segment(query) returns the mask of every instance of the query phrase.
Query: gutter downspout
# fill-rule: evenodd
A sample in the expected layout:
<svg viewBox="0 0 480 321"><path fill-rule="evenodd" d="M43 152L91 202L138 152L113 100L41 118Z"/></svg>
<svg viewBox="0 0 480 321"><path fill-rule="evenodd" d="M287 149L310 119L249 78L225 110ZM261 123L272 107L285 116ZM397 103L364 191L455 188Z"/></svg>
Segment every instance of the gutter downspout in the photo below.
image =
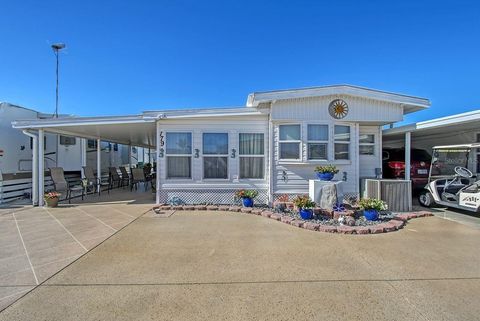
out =
<svg viewBox="0 0 480 321"><path fill-rule="evenodd" d="M31 193L32 201L32 205L34 206L38 205L39 194L38 193L38 136L35 134L31 133L27 130L23 130L22 133L33 139L32 148L32 195Z"/></svg>

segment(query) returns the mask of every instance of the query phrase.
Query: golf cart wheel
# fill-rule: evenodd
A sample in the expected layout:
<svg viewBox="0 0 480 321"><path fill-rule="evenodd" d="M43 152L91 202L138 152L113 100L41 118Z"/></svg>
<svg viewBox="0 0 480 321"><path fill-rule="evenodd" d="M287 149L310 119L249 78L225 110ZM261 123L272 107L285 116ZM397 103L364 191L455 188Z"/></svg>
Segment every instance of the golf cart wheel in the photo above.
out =
<svg viewBox="0 0 480 321"><path fill-rule="evenodd" d="M430 192L426 191L427 192L422 192L419 196L419 204L425 207L429 207L433 206L434 202L432 194Z"/></svg>

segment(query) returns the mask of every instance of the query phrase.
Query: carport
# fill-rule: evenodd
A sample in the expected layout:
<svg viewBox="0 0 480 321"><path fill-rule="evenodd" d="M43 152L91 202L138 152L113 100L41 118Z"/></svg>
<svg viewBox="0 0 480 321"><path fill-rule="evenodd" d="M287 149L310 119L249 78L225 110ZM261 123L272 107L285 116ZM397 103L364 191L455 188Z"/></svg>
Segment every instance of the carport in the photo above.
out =
<svg viewBox="0 0 480 321"><path fill-rule="evenodd" d="M383 130L383 147L405 148L406 155L405 160L406 164L405 168L406 172L405 174L407 180L407 172L410 168L410 159L409 154L410 148L424 149L431 154L432 147L440 145L468 144L480 142L480 110L476 110L469 112L449 116L387 129ZM469 160L469 169L474 173L480 173L478 166L480 163L480 151L477 151L476 157Z"/></svg>
<svg viewBox="0 0 480 321"><path fill-rule="evenodd" d="M156 122L157 117L149 117L141 115L134 115L132 116L85 117L70 117L51 119L17 121L12 123L13 127L21 130L33 139L32 158L32 200L34 205L38 204L40 206L44 206L44 176L45 170L44 161L44 136L46 132L77 137L81 138L82 154L81 166L86 166L86 139L94 139L97 143L97 173L101 173L101 141L106 141L131 146L135 146L153 149L157 148L157 156L159 153L156 142L160 133L157 129Z"/></svg>

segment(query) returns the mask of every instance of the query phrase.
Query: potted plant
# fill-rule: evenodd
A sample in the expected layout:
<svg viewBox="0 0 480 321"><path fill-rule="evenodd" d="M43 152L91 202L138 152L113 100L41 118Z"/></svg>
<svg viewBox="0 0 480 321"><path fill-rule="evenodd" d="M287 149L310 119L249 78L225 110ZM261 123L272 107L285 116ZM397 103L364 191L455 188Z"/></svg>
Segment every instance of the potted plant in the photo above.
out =
<svg viewBox="0 0 480 321"><path fill-rule="evenodd" d="M297 196L293 201L296 207L298 208L301 218L305 220L311 219L313 216L313 208L314 208L316 204L312 201L308 195L305 195L301 196Z"/></svg>
<svg viewBox="0 0 480 321"><path fill-rule="evenodd" d="M253 207L254 202L253 201L254 198L258 195L258 191L254 190L247 190L243 189L235 192L236 199L237 198L241 198L243 203L243 206L246 207Z"/></svg>
<svg viewBox="0 0 480 321"><path fill-rule="evenodd" d="M387 206L385 202L379 199L369 198L360 199L360 200L358 204L359 206L363 211L364 215L367 220L373 221L378 220L378 211L382 211L387 209Z"/></svg>
<svg viewBox="0 0 480 321"><path fill-rule="evenodd" d="M61 194L57 192L53 191L54 192L49 192L44 194L44 199L48 207L57 207L58 205L59 197Z"/></svg>
<svg viewBox="0 0 480 321"><path fill-rule="evenodd" d="M317 166L315 169L315 171L317 175L318 178L323 181L329 181L333 179L334 175L338 173L339 171L336 167L336 166L328 164L328 165L321 166Z"/></svg>

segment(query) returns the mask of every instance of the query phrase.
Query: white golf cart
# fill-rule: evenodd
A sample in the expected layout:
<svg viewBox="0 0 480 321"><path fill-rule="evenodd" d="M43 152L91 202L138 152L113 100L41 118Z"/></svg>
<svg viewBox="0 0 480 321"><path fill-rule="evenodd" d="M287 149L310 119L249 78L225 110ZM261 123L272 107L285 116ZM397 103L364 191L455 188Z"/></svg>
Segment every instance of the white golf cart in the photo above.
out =
<svg viewBox="0 0 480 321"><path fill-rule="evenodd" d="M436 204L443 206L478 212L480 207L480 180L476 180L473 174L468 168L468 162L472 149L480 148L480 143L476 144L469 144L442 146L437 146L433 147L432 159L429 174L428 183L424 190L419 196L419 201L422 206L430 207Z"/></svg>

